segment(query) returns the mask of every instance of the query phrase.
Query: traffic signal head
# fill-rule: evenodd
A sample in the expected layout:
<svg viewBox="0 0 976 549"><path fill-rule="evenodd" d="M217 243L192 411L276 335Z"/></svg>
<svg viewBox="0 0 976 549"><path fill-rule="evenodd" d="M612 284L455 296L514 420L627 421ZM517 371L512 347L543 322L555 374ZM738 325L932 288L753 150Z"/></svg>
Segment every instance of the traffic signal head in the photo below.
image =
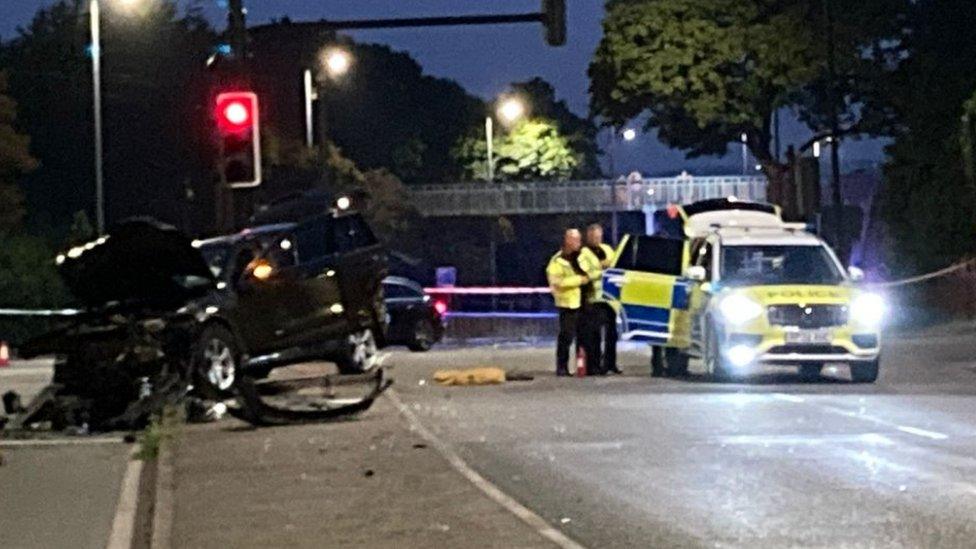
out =
<svg viewBox="0 0 976 549"><path fill-rule="evenodd" d="M550 46L561 46L565 45L567 37L566 16L566 0L542 0L542 8L543 22L546 40Z"/></svg>
<svg viewBox="0 0 976 549"><path fill-rule="evenodd" d="M217 95L214 114L219 142L218 168L227 185L234 188L259 186L262 178L261 168L260 117L257 95L251 92L233 92Z"/></svg>

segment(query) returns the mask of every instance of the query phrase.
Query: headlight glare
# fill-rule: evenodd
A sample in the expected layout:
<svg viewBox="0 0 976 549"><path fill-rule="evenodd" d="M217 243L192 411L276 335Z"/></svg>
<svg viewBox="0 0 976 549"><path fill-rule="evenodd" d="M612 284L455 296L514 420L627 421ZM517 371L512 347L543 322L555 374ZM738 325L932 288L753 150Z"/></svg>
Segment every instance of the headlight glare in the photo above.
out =
<svg viewBox="0 0 976 549"><path fill-rule="evenodd" d="M877 294L866 293L858 296L852 301L850 308L851 319L857 324L869 326L876 326L880 324L885 314L885 304L883 299Z"/></svg>
<svg viewBox="0 0 976 549"><path fill-rule="evenodd" d="M759 317L763 313L763 308L760 304L746 296L739 294L733 294L723 299L719 304L719 310L723 318L729 323L733 325L739 325L744 324Z"/></svg>

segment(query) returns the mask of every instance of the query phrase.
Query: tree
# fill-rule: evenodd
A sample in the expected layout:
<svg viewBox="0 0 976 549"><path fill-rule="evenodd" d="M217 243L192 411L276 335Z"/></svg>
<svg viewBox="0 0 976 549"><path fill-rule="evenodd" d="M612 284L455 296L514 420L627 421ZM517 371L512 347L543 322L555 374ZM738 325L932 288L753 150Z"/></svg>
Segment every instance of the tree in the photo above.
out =
<svg viewBox="0 0 976 549"><path fill-rule="evenodd" d="M885 82L884 98L893 113L894 142L886 149L890 159L885 168L885 184L880 211L885 222L889 244L886 255L891 270L897 274L912 274L938 269L976 251L976 182L972 175L973 142L976 131L976 38L970 30L976 25L976 5L966 0L925 0L914 4L910 19L910 31L901 46L905 60Z"/></svg>
<svg viewBox="0 0 976 549"><path fill-rule="evenodd" d="M520 121L507 133L496 136L493 142L496 180L504 181L559 180L570 179L581 162L581 154L572 148L569 138L561 133L554 122L536 118ZM486 173L487 155L487 144L482 136L470 136L460 141L455 148L455 158L464 168L465 178L469 180L484 178Z"/></svg>
<svg viewBox="0 0 976 549"><path fill-rule="evenodd" d="M0 232L7 232L19 226L24 215L23 196L17 181L25 174L36 168L37 163L29 152L29 138L17 132L15 128L17 105L7 94L7 78L5 73L0 72L0 205Z"/></svg>
<svg viewBox="0 0 976 549"><path fill-rule="evenodd" d="M590 120L579 116L571 111L565 101L556 99L554 87L539 76L523 82L516 82L511 85L512 94L519 97L527 103L533 118L539 118L552 121L560 133L565 136L571 148L575 151L579 161L573 171L572 178L587 179L599 178L601 174L598 156L600 152L596 142L598 130L595 124Z"/></svg>
<svg viewBox="0 0 976 549"><path fill-rule="evenodd" d="M789 0L775 2L760 0L609 0L604 25L604 35L589 69L591 80L591 111L609 124L618 125L646 113L647 127L657 129L659 137L669 146L687 151L688 157L723 154L745 134L748 147L770 179L771 200L782 198L788 168L772 152L772 117L778 109L791 107L816 135L829 136L835 118L842 125L836 137L874 131L876 113L860 99L868 92L862 87L877 81L877 73L890 68L902 29L902 18L908 0L871 0L860 2ZM834 67L828 67L832 45Z"/></svg>
<svg viewBox="0 0 976 549"><path fill-rule="evenodd" d="M205 19L195 10L181 16L175 1L165 0L145 3L146 8L135 14L123 14L109 3L103 9L102 41L106 202L109 221L136 215L153 215L177 224L185 207L184 183L188 178L209 185L204 146L209 110L203 108L207 84L205 61L215 38ZM31 23L11 40L0 43L0 68L8 70L11 94L18 102L18 128L32 137L31 150L41 166L24 179L24 188L33 225L50 224L65 230L78 210L94 210L94 188L91 67L86 1L60 0L38 11Z"/></svg>

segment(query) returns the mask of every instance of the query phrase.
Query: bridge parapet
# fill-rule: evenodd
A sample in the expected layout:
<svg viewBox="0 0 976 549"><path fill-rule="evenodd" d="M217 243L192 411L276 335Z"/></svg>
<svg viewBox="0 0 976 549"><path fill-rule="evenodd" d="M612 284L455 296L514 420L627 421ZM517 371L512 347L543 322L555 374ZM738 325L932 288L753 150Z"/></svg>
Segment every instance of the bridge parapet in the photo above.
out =
<svg viewBox="0 0 976 549"><path fill-rule="evenodd" d="M410 188L410 198L423 216L433 217L585 213L620 211L640 211L649 207L656 209L671 203L683 204L706 199L733 196L743 200L765 201L767 182L766 177L748 176L715 176L707 177L680 176L672 178L649 178L634 182L603 180L587 181L504 183L474 183L414 186Z"/></svg>

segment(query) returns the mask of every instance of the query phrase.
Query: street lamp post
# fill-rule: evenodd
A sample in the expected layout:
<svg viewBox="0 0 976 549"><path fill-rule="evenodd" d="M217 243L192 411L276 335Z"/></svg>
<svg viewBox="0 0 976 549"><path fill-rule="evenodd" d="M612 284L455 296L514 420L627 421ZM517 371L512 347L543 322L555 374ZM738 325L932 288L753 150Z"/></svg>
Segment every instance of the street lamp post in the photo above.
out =
<svg viewBox="0 0 976 549"><path fill-rule="evenodd" d="M101 55L100 32L100 11L99 0L90 0L90 20L92 67L93 93L95 164L96 218L96 225L99 236L105 233L103 166L102 119L101 84Z"/></svg>
<svg viewBox="0 0 976 549"><path fill-rule="evenodd" d="M611 179L612 223L611 231L612 237L612 241L616 244L618 240L619 232L619 203L617 195L617 187L618 179L616 175L614 159L614 154L617 141L617 130L611 127L610 140L608 147L608 166ZM631 128L622 130L621 135L626 142L633 141L637 136L637 131Z"/></svg>
<svg viewBox="0 0 976 549"><path fill-rule="evenodd" d="M505 124L511 124L520 118L525 114L525 105L519 98L511 97L502 101L497 110L498 115ZM495 174L494 159L494 146L493 142L494 134L494 119L489 114L485 121L485 128L487 151L487 164L486 171L487 181L490 183L494 181Z"/></svg>
<svg viewBox="0 0 976 549"><path fill-rule="evenodd" d="M328 120L324 89L330 80L337 80L346 75L349 71L353 63L352 55L347 50L339 48L331 48L323 51L320 57L321 65L318 90L313 96L319 103L319 110L318 114L320 145L325 152L327 145L327 136L328 132L327 125ZM308 91L306 94L309 98Z"/></svg>

